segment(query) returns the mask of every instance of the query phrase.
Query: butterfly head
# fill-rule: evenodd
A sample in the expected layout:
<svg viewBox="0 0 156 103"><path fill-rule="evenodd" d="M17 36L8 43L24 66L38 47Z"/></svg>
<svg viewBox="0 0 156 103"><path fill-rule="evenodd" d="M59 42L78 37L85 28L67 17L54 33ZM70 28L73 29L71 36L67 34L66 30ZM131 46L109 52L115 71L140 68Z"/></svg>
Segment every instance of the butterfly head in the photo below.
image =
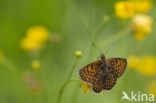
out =
<svg viewBox="0 0 156 103"><path fill-rule="evenodd" d="M101 54L100 59L104 61L106 59L104 55L105 54Z"/></svg>

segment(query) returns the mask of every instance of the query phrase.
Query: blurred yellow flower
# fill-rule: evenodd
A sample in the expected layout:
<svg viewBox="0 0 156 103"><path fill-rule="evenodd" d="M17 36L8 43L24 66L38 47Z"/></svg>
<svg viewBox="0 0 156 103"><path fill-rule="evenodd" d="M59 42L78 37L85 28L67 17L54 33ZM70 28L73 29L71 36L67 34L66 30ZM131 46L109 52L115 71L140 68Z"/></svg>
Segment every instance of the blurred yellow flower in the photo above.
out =
<svg viewBox="0 0 156 103"><path fill-rule="evenodd" d="M151 4L153 4L152 1L153 0L131 0L134 6L136 14L137 13L146 13L150 11L153 5Z"/></svg>
<svg viewBox="0 0 156 103"><path fill-rule="evenodd" d="M24 38L21 42L21 46L23 49L28 51L35 50L39 49L41 45L37 42L30 38Z"/></svg>
<svg viewBox="0 0 156 103"><path fill-rule="evenodd" d="M82 52L80 51L76 51L75 54L76 57L79 58L82 56Z"/></svg>
<svg viewBox="0 0 156 103"><path fill-rule="evenodd" d="M41 26L36 26L38 27L33 27L29 29L28 29L26 37L22 39L21 44L20 44L23 49L27 51L37 50L43 46L43 45L48 39L49 34L46 28Z"/></svg>
<svg viewBox="0 0 156 103"><path fill-rule="evenodd" d="M147 88L150 93L154 94L155 97L156 95L156 81L151 81L153 82L149 83L148 88Z"/></svg>
<svg viewBox="0 0 156 103"><path fill-rule="evenodd" d="M92 85L88 84L81 80L81 82L80 80L81 86L85 94L88 90L92 90Z"/></svg>
<svg viewBox="0 0 156 103"><path fill-rule="evenodd" d="M128 59L128 66L132 68L136 68L138 65L140 60L138 60L140 59L134 56L130 56Z"/></svg>
<svg viewBox="0 0 156 103"><path fill-rule="evenodd" d="M133 69L137 70L139 72L144 75L156 75L156 58L152 57L148 56L150 57L144 57L140 58L133 56L132 56L128 58L128 66Z"/></svg>
<svg viewBox="0 0 156 103"><path fill-rule="evenodd" d="M138 40L142 40L148 35L152 32L152 18L146 15L139 14L135 16L134 17L132 21L132 26L134 34L134 37Z"/></svg>
<svg viewBox="0 0 156 103"><path fill-rule="evenodd" d="M44 27L39 26L37 27L31 27L27 32L27 37L32 38L32 39L37 41L42 42L46 41L48 38L48 32L46 28Z"/></svg>
<svg viewBox="0 0 156 103"><path fill-rule="evenodd" d="M32 68L37 70L38 69L40 68L40 62L38 60L34 60L32 63Z"/></svg>
<svg viewBox="0 0 156 103"><path fill-rule="evenodd" d="M87 93L88 90L92 90L92 85L85 82L81 80L80 81L82 89L84 92L85 93ZM101 90L104 92L97 93L100 95L104 94L102 93L108 91L106 90Z"/></svg>
<svg viewBox="0 0 156 103"><path fill-rule="evenodd" d="M115 4L115 12L116 16L117 16L122 19L126 19L131 18L137 13L137 14L139 13L140 15L140 13L142 14L146 13L150 11L153 5L153 4L152 0L130 0L126 1L120 1Z"/></svg>
<svg viewBox="0 0 156 103"><path fill-rule="evenodd" d="M115 10L116 16L117 16L122 19L132 18L134 15L135 11L133 5L130 1L120 1L116 3L115 6Z"/></svg>

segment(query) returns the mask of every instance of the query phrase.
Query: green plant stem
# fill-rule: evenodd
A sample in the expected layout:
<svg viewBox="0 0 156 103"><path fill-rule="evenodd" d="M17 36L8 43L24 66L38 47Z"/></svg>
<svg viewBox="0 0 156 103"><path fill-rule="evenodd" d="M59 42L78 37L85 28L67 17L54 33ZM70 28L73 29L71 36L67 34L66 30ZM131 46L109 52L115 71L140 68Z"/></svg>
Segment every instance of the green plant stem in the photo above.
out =
<svg viewBox="0 0 156 103"><path fill-rule="evenodd" d="M62 86L59 91L59 94L57 103L61 103L62 93L63 95L64 90L67 85L68 84L72 82L78 81L80 80L69 80L71 77L74 71L78 61L78 58L76 58L75 62L72 68L72 69L69 74L66 81Z"/></svg>
<svg viewBox="0 0 156 103"><path fill-rule="evenodd" d="M74 71L78 61L78 58L76 58L75 62L72 68L72 69L69 74L66 81L70 81L69 80L71 77Z"/></svg>
<svg viewBox="0 0 156 103"><path fill-rule="evenodd" d="M74 82L80 82L80 80L70 80L68 81L67 81L63 84L61 88L60 87L59 95L57 103L61 103L62 94L63 94L65 88L69 83Z"/></svg>

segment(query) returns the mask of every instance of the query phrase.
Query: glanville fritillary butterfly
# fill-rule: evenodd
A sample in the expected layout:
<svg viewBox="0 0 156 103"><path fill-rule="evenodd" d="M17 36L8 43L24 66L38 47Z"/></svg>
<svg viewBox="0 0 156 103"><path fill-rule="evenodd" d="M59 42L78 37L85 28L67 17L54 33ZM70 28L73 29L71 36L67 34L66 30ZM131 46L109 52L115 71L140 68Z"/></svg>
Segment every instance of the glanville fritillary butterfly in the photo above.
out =
<svg viewBox="0 0 156 103"><path fill-rule="evenodd" d="M81 69L79 71L80 78L85 82L92 85L92 88L95 93L99 93L103 90L111 90L114 86L116 84L117 78L121 77L125 70L127 65L127 60L123 58L110 58L106 59L104 55L105 54L101 54L100 59L85 66Z"/></svg>

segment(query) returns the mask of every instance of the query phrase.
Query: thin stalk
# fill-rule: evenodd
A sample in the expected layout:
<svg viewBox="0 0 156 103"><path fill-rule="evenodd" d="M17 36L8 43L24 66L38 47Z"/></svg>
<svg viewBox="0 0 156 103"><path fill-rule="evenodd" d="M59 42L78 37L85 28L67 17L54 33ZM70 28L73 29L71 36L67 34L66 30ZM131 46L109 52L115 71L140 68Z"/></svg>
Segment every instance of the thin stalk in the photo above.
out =
<svg viewBox="0 0 156 103"><path fill-rule="evenodd" d="M63 94L65 88L69 83L76 82L80 82L80 80L70 80L68 81L67 81L63 84L61 88L60 87L59 95L57 103L61 103L62 94Z"/></svg>
<svg viewBox="0 0 156 103"><path fill-rule="evenodd" d="M74 71L78 61L78 58L76 58L75 62L68 76L66 81L62 86L59 91L59 94L57 103L61 103L62 94L63 94L65 88L68 84L72 82L78 81L80 80L69 80L71 77Z"/></svg>
<svg viewBox="0 0 156 103"><path fill-rule="evenodd" d="M77 57L71 71L70 72L66 81L70 81L69 80L71 77L74 71L78 61L78 59Z"/></svg>

